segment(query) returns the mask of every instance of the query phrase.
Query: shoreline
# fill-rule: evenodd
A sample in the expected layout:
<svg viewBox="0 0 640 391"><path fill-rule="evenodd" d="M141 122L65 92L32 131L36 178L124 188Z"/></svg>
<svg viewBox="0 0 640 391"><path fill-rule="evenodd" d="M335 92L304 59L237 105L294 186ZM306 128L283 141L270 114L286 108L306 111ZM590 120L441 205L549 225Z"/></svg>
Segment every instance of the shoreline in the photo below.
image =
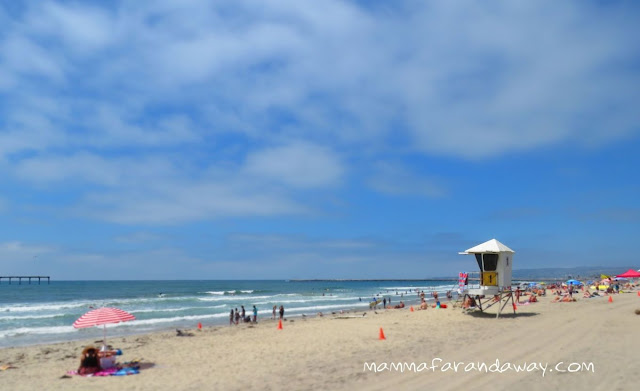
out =
<svg viewBox="0 0 640 391"><path fill-rule="evenodd" d="M149 331L134 331L126 333L118 333L114 330L109 330L109 325L107 325L107 339L109 339L110 331L113 338L129 337L136 336L159 333L168 333L175 332L176 329L188 329L192 327L196 328L198 323L203 323L203 327L211 327L213 328L229 326L227 318L221 316L220 321L198 322L194 320L194 326L186 327L179 327L169 326ZM285 317L288 319L301 319L305 318L310 319L317 317L320 312L324 315L319 317L321 317L344 313L359 313L372 311L368 308L354 307L345 307L341 309L330 311L320 311L312 314L298 313L291 315ZM0 351L4 349L26 347L54 345L89 340L85 337L79 337L77 338L69 338L55 341L37 342L29 342L6 346L0 346ZM412 302L406 301L403 297L399 297L396 302L404 301L407 307L419 304L419 299L413 297ZM259 322L266 320L274 321L269 317L258 317ZM95 331L96 337L103 334L101 327L99 332ZM433 301L432 296L424 299L428 302ZM249 323L240 322L238 326L249 324ZM382 303L379 303L378 311L382 308Z"/></svg>
<svg viewBox="0 0 640 391"><path fill-rule="evenodd" d="M608 303L607 298L581 299L573 303L550 303L551 296L543 297L538 303L518 306L517 315L506 315L496 320L494 314L464 313L459 308L433 309L411 312L407 309L368 311L351 312L336 316L288 318L282 331L276 329L277 322L265 317L257 324L241 324L237 326L205 326L201 332L193 328L186 330L192 337L179 337L173 332L158 332L126 337L107 337L108 343L124 351L118 359L122 362L141 358L144 366L138 375L113 378L59 378L68 371L77 368L80 352L89 340L0 349L0 365L13 365L18 368L0 371L0 380L7 389L25 389L72 390L93 387L108 390L125 389L162 390L221 389L241 390L311 389L388 389L400 384L402 389L423 389L429 385L443 390L469 386L475 389L491 389L515 386L536 389L564 387L568 384L596 389L622 387L640 381L634 365L640 345L635 335L640 317L632 312L640 306L640 298L633 292L613 296L613 303ZM457 373L437 371L426 374L385 371L380 373L362 370L364 362L430 362L438 358L445 361L510 362L594 362L595 373L558 374L524 373ZM386 341L377 340L380 327L384 329ZM617 347L614 352L602 354L604 346Z"/></svg>
<svg viewBox="0 0 640 391"><path fill-rule="evenodd" d="M200 322L205 325L228 325L229 309L243 305L250 310L252 304L257 304L260 317L266 318L271 316L271 306L284 304L288 317L313 316L319 312L327 313L343 311L366 311L373 296L392 298L394 306L400 299L410 303L416 300L415 292L396 296L394 290L387 290L382 287L417 285L409 282L405 284L313 283L301 285L292 284L288 287L280 283L259 285L247 283L239 284L226 282L216 285L207 284L193 285L189 283L180 282L176 284L161 287L151 284L133 287L133 293L118 296L112 293L118 289L130 289L126 283L119 283L118 287L113 287L109 284L98 284L93 296L81 298L66 293L47 301L37 302L41 289L27 291L34 298L28 297L22 302L0 304L0 347L25 346L86 339L99 333L89 330L76 330L70 324L91 308L115 306L136 315L136 321L107 326L109 334L119 336L136 335L157 331L168 331L193 327ZM431 287L419 284L427 292L432 288L442 293L451 285L440 282ZM68 285L70 291L50 290L55 293L79 291L82 286ZM169 292L163 295L153 292Z"/></svg>

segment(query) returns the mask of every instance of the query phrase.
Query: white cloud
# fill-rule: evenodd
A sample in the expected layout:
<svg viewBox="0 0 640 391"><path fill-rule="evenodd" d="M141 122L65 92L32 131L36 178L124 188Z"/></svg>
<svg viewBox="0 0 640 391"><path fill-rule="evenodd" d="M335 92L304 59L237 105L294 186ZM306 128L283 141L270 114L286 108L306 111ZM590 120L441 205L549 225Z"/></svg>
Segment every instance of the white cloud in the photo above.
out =
<svg viewBox="0 0 640 391"><path fill-rule="evenodd" d="M161 235L149 232L134 232L118 236L113 239L123 243L131 243L133 244L149 242L156 242L165 239L165 237Z"/></svg>
<svg viewBox="0 0 640 391"><path fill-rule="evenodd" d="M285 132L296 137L321 136L333 141L381 146L395 123L405 123L414 147L426 153L470 157L496 156L512 149L528 149L569 140L579 142L622 137L633 130L639 119L627 103L639 93L628 87L636 76L621 65L638 54L625 30L628 20L617 14L604 19L598 9L587 5L546 3L528 4L503 3L490 9L480 5L459 6L452 3L424 3L407 5L383 14L347 2L331 1L320 4L269 3L257 8L251 1L212 5L201 2L168 3L157 6L118 4L115 11L53 3L32 6L23 23L12 23L13 30L3 44L12 49L7 56L15 73L32 69L57 80L63 77L62 67L102 105L119 95L139 101L137 107L97 113L105 133L114 132L138 145L152 135L140 119L148 115L158 103L195 102L194 114L208 107L230 118L202 116L214 131L249 131L252 138L263 136L250 125L262 120L279 122L269 110L287 113L299 126L270 126L270 135ZM65 52L89 45L106 59L90 64L94 70L89 78L83 70L65 65L61 59ZM616 132L602 130L612 117L596 111L605 102L616 105ZM55 29L61 48L47 50L33 43ZM86 119L94 118L90 108L69 100ZM93 57L73 52L78 66Z"/></svg>
<svg viewBox="0 0 640 391"><path fill-rule="evenodd" d="M67 44L67 47L73 50L99 50L113 40L116 26L106 10L79 4L70 4L64 5L52 2L42 4L38 7L32 7L26 19L33 32L58 38Z"/></svg>
<svg viewBox="0 0 640 391"><path fill-rule="evenodd" d="M373 174L369 179L369 185L374 189L380 192L393 195L435 197L444 197L447 193L445 187L436 180L413 173L409 170L399 165L386 162L378 162L375 166Z"/></svg>
<svg viewBox="0 0 640 391"><path fill-rule="evenodd" d="M342 1L301 2L206 1L160 1L152 5L144 2L117 2L104 8L63 2L34 3L8 17L0 10L0 21L8 21L0 38L0 154L2 175L13 175L30 184L57 186L68 180L104 186L98 194L93 187L81 191L76 212L122 223L184 221L230 215L257 216L309 212L313 207L301 201L301 191L333 191L356 171L364 174L376 190L396 195L442 196L447 191L439 180L403 167L375 164L398 150L462 158L498 157L506 153L568 143L596 147L637 133L640 115L634 104L640 97L637 72L629 66L640 54L634 40L635 20L624 6L601 9L585 3L505 2L493 6L439 2L398 3L380 8Z"/></svg>
<svg viewBox="0 0 640 391"><path fill-rule="evenodd" d="M168 177L172 177L176 175L173 165L164 159L160 158L151 159L145 158L136 159L131 157L121 158L107 158L102 156L86 153L79 153L71 156L60 156L56 155L44 156L22 160L15 167L14 175L20 179L37 183L44 183L69 182L94 184L118 188L124 186L138 186L147 182L157 181Z"/></svg>
<svg viewBox="0 0 640 391"><path fill-rule="evenodd" d="M59 82L63 82L65 78L64 69L64 61L61 56L35 43L31 40L23 36L15 35L10 35L0 43L0 48L1 58L4 66L12 72L19 75L26 74L30 76L43 77L50 81Z"/></svg>
<svg viewBox="0 0 640 391"><path fill-rule="evenodd" d="M29 244L18 241L0 243L0 262L5 270L10 267L14 266L25 267L29 267L31 263L41 261L37 258L41 258L46 255L54 253L56 249L46 246Z"/></svg>
<svg viewBox="0 0 640 391"><path fill-rule="evenodd" d="M249 155L246 160L245 170L250 174L297 187L308 188L330 186L339 181L343 171L340 161L330 150L307 143L294 143L285 146L266 148Z"/></svg>
<svg viewBox="0 0 640 391"><path fill-rule="evenodd" d="M242 183L234 183L232 179L228 183L167 181L160 184L146 183L144 187L121 188L99 193L88 193L82 202L75 210L75 214L123 224L169 224L212 219L228 216L269 216L308 213L308 209L292 200L285 195L272 191L265 191L258 188L245 188Z"/></svg>

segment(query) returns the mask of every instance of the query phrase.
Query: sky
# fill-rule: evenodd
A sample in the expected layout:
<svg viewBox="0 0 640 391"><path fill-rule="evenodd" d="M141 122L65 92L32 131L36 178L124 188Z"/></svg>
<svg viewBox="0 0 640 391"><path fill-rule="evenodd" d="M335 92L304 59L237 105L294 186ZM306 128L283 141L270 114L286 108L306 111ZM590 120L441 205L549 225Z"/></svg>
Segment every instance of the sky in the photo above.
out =
<svg viewBox="0 0 640 391"><path fill-rule="evenodd" d="M15 1L0 1L0 275L49 275L55 280L152 279L425 278L475 270L475 260L457 253L494 237L515 250L514 269L640 264L637 246L640 229L640 46L637 41L640 4L634 1L299 1L190 0L170 1Z"/></svg>

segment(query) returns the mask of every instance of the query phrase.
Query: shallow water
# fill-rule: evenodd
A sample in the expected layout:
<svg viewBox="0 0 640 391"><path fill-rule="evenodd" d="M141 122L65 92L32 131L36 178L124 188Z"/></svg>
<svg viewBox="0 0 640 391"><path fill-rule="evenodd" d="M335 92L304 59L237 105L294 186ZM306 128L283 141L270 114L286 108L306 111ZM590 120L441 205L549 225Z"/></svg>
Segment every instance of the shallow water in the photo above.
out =
<svg viewBox="0 0 640 391"><path fill-rule="evenodd" d="M258 319L271 317L273 305L285 306L285 317L292 317L352 309L366 310L374 297L390 297L394 305L403 299L408 305L419 301L415 289L426 291L428 299L433 289L442 294L457 287L454 281L281 281L231 280L227 281L53 281L49 284L0 284L0 347L15 346L83 339L102 339L103 328L74 329L72 325L77 318L93 308L106 307L116 307L132 313L136 317L135 321L107 325L107 336L118 336L178 328L194 328L199 322L205 325L227 324L230 310L245 306L247 316L252 314L252 305L258 307Z"/></svg>

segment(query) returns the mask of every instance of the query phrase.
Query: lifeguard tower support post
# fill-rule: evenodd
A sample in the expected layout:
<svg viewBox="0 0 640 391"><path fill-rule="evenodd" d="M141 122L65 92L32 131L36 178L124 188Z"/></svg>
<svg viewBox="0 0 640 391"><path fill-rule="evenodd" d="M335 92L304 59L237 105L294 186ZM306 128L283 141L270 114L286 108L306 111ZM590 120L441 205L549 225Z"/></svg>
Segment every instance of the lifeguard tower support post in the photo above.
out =
<svg viewBox="0 0 640 391"><path fill-rule="evenodd" d="M479 285L470 285L464 295L463 304L468 297L474 298L480 310L482 311L498 303L497 318L510 299L515 313L516 308L513 298L511 287L513 260L514 251L494 238L485 242L460 253L465 255L472 254L475 256L480 272ZM483 303L485 307L483 310Z"/></svg>

